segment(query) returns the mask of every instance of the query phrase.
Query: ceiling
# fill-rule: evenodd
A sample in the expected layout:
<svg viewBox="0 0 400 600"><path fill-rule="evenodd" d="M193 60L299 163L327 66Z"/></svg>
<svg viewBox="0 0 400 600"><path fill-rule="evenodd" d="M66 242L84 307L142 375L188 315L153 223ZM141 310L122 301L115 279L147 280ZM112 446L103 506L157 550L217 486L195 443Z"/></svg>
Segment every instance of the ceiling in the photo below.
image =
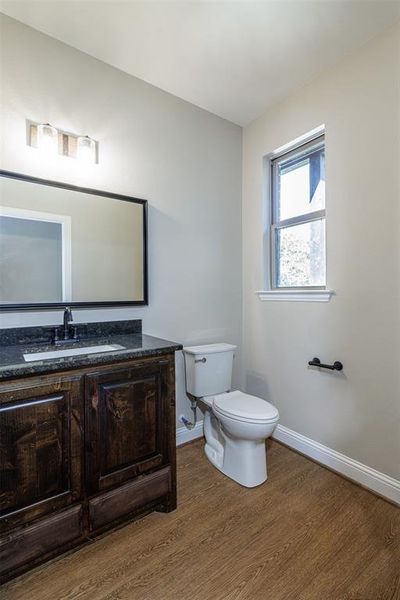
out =
<svg viewBox="0 0 400 600"><path fill-rule="evenodd" d="M400 1L373 0L314 0L176 1L136 0L114 1L81 0L16 1L2 0L0 4L2 12L84 52L239 125L245 125L262 113L269 105L286 96L400 19Z"/></svg>

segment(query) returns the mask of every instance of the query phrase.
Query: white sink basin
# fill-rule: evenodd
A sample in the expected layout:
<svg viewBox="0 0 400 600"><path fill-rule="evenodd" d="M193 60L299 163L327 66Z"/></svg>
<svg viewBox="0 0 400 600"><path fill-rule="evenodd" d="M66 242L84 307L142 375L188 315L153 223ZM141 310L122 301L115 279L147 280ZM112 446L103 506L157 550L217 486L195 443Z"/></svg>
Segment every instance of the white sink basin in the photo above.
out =
<svg viewBox="0 0 400 600"><path fill-rule="evenodd" d="M126 349L122 346L117 344L110 344L108 345L103 345L55 350L45 352L29 353L24 354L24 360L27 362L52 359L62 357L69 357L79 355L92 354Z"/></svg>

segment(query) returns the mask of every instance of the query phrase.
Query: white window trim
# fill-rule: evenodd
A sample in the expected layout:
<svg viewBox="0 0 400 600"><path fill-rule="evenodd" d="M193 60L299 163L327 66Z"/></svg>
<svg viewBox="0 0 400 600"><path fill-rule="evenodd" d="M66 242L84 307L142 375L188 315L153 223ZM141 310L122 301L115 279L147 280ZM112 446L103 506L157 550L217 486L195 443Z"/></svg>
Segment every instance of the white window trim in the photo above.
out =
<svg viewBox="0 0 400 600"><path fill-rule="evenodd" d="M278 148L264 157L264 190L263 195L264 199L263 206L264 238L264 250L263 254L264 264L263 272L264 288L255 292L261 301L327 302L329 302L335 292L328 288L277 288L271 288L271 261L270 257L271 251L270 237L271 219L271 212L270 208L271 196L270 192L271 188L271 170L270 166L273 159L285 152L288 152L300 145L310 142L319 137L325 134L325 125L321 125L306 134L299 137L287 144Z"/></svg>
<svg viewBox="0 0 400 600"><path fill-rule="evenodd" d="M285 301L302 302L306 301L311 302L329 302L331 298L336 293L332 290L326 289L312 289L308 290L302 289L297 290L291 289L276 289L272 290L261 290L255 292L261 301Z"/></svg>
<svg viewBox="0 0 400 600"><path fill-rule="evenodd" d="M287 144L283 145L267 155L266 159L271 160L284 153L289 152L297 147L312 141L320 136L325 134L325 126L326 125L322 124L307 133L296 138Z"/></svg>

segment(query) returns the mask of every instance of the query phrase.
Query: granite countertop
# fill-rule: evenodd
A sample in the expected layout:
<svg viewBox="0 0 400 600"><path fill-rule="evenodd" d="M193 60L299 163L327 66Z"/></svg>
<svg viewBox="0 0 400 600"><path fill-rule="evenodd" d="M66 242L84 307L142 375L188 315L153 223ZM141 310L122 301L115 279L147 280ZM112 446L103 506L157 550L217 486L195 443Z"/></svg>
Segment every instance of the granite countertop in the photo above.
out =
<svg viewBox="0 0 400 600"><path fill-rule="evenodd" d="M0 330L0 380L29 375L36 375L64 370L95 366L125 360L174 352L182 349L182 345L174 342L142 334L140 325L135 321L112 322L110 328L102 322L96 330L93 324L78 326L80 333L80 341L60 346L52 345L49 337L55 328L25 328L9 330ZM103 345L104 344L120 344L124 349L91 354L83 354L75 356L25 362L23 355L27 353L43 352Z"/></svg>

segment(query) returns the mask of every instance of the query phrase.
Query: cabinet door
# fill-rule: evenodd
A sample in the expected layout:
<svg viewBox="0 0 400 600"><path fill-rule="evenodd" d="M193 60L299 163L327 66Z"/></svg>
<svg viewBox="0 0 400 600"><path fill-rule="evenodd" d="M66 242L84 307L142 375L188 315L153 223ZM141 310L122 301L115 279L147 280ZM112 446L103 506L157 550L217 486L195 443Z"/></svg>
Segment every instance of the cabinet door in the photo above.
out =
<svg viewBox="0 0 400 600"><path fill-rule="evenodd" d="M86 376L86 484L88 493L93 494L116 486L139 475L169 463L170 444L168 438L170 427L170 390L169 383L170 361L158 359L147 363L143 362L121 369L113 369Z"/></svg>
<svg viewBox="0 0 400 600"><path fill-rule="evenodd" d="M6 530L28 522L51 511L67 506L80 498L81 494L83 437L81 431L82 403L80 397L80 378L71 376L57 378L49 376L45 379L29 378L10 383L3 383L0 387L0 530Z"/></svg>

